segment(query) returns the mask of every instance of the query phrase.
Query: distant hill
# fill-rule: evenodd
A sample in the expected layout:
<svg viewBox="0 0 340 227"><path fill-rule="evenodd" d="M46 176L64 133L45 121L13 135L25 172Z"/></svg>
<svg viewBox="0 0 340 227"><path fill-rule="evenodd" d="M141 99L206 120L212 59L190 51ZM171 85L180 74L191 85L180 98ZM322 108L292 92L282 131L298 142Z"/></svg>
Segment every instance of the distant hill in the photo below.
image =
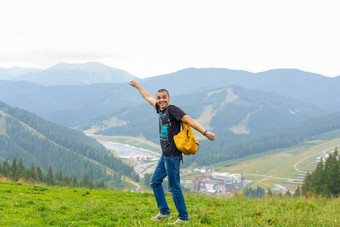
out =
<svg viewBox="0 0 340 227"><path fill-rule="evenodd" d="M107 174L115 172L132 177L136 176L135 175L133 168L125 164L120 160L116 158L100 144L93 139L89 138L79 131L62 127L46 121L26 111L11 107L4 103L0 102L0 163L6 159L10 160L22 158L25 166L29 166L33 163L40 166L46 173L50 164L55 172L61 170L65 174L80 177L87 175L95 180L110 178Z"/></svg>
<svg viewBox="0 0 340 227"><path fill-rule="evenodd" d="M15 77L6 76L5 71L2 76L2 72L0 69L0 79L14 80L19 81L27 81L47 86L68 85L82 85L100 83L118 83L125 82L138 78L134 76L123 70L118 69L107 66L101 63L93 62L89 62L91 63L77 64L61 63L54 66L45 70L32 70L25 73L15 74ZM16 69L12 69L13 72Z"/></svg>

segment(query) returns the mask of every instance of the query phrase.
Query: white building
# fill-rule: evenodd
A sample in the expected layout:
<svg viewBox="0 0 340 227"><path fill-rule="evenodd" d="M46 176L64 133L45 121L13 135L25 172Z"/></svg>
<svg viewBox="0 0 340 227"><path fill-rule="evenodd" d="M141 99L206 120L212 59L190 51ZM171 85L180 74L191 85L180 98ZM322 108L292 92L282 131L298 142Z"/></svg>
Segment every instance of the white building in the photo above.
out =
<svg viewBox="0 0 340 227"><path fill-rule="evenodd" d="M242 175L240 174L233 174L225 172L221 172L223 173L214 173L212 174L212 178L215 180L222 181L228 183L234 184L237 183L241 183L242 181Z"/></svg>

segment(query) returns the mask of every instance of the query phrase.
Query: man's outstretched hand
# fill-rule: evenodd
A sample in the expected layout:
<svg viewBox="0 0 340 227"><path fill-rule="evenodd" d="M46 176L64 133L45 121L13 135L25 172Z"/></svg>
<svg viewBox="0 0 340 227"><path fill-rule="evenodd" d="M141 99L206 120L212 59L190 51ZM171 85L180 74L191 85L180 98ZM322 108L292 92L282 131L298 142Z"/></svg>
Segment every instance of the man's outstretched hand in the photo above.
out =
<svg viewBox="0 0 340 227"><path fill-rule="evenodd" d="M129 82L130 85L134 87L138 86L138 83L134 80L133 80Z"/></svg>

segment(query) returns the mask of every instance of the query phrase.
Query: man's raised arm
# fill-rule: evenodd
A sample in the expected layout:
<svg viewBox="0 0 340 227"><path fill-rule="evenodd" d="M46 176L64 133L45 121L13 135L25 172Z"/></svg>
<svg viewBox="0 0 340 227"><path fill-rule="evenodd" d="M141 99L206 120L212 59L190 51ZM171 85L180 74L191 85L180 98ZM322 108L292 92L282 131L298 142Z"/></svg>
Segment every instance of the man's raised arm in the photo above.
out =
<svg viewBox="0 0 340 227"><path fill-rule="evenodd" d="M154 97L148 92L141 87L135 80L133 80L129 82L130 85L138 89L138 90L144 99L148 102L149 102L152 107L155 108L156 101Z"/></svg>

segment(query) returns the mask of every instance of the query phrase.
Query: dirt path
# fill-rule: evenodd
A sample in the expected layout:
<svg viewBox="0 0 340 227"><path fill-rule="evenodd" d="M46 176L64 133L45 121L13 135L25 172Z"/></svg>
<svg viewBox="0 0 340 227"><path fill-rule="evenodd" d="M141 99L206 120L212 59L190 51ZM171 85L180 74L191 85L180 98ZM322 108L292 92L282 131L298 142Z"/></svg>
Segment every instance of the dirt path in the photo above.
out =
<svg viewBox="0 0 340 227"><path fill-rule="evenodd" d="M294 169L299 172L304 173L308 173L305 171L301 171L303 170L298 169L297 165L298 165L302 162L310 158L318 155L322 153L322 152L322 151L315 154L309 156L305 158L300 160L294 164Z"/></svg>
<svg viewBox="0 0 340 227"><path fill-rule="evenodd" d="M135 182L128 178L125 178L126 181L136 186L137 187L136 190L140 190L140 188L141 188L139 183Z"/></svg>
<svg viewBox="0 0 340 227"><path fill-rule="evenodd" d="M254 184L251 186L253 187L262 182L270 178L268 177L266 177L258 181Z"/></svg>
<svg viewBox="0 0 340 227"><path fill-rule="evenodd" d="M260 104L259 108L252 112L248 113L246 117L237 125L230 128L229 128L233 133L238 134L249 134L250 132L247 128L248 123L251 116L252 115L263 109L263 106L261 105Z"/></svg>
<svg viewBox="0 0 340 227"><path fill-rule="evenodd" d="M280 179L285 180L289 179L291 178L286 178L271 176L265 175L255 174L251 174L243 173L243 175L256 176L258 176L268 178Z"/></svg>

